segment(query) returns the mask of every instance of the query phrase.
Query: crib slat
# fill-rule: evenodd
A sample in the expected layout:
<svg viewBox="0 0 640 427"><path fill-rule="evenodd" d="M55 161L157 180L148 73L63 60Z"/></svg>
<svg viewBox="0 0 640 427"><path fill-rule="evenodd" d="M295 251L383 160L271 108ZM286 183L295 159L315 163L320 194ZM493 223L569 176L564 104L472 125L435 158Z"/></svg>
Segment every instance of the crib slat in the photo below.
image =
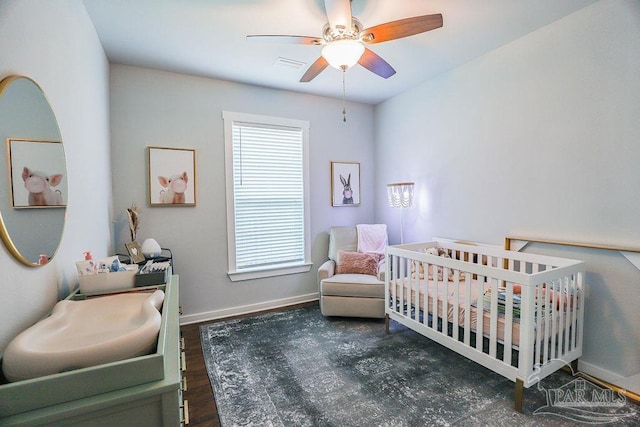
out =
<svg viewBox="0 0 640 427"><path fill-rule="evenodd" d="M403 259L406 271L406 276L410 277L405 282L403 291L404 300L403 298L404 303L403 314L410 318L411 318L411 312L412 292L411 294L412 285L411 283L412 281L410 273L410 264L411 260L407 258Z"/></svg>
<svg viewBox="0 0 640 427"><path fill-rule="evenodd" d="M420 321L420 281L419 268L420 264L418 261L414 261L417 265L415 271L415 275L413 279L412 291L414 292L414 299L413 303L414 311L414 320L418 322Z"/></svg>
<svg viewBox="0 0 640 427"><path fill-rule="evenodd" d="M505 283L506 291L505 316L504 329L504 353L503 360L507 365L511 365L512 356L511 349L512 344L513 316L513 283Z"/></svg>
<svg viewBox="0 0 640 427"><path fill-rule="evenodd" d="M495 358L497 353L497 334L498 312L498 278L490 278L491 284L491 297L490 318L489 345L489 353L491 357Z"/></svg>
<svg viewBox="0 0 640 427"><path fill-rule="evenodd" d="M391 257L387 254L385 254L384 264L385 270L385 293L384 297L385 303L384 301L385 311L385 318L387 313L387 308L388 308L390 304L389 285L390 284L388 279L390 278L389 274L390 272L390 267Z"/></svg>
<svg viewBox="0 0 640 427"><path fill-rule="evenodd" d="M405 280L404 287L405 296L404 301L405 311L404 313L411 319L412 287L413 276L410 274L411 264L411 260L405 257L404 262L407 274L407 280Z"/></svg>
<svg viewBox="0 0 640 427"><path fill-rule="evenodd" d="M447 326L448 322L448 305L449 287L450 283L449 278L449 269L444 266L442 276L443 283L442 306L442 311L441 315L442 321L442 332L444 335L448 335L448 330Z"/></svg>
<svg viewBox="0 0 640 427"><path fill-rule="evenodd" d="M576 275L567 276L567 284L566 305L565 309L566 313L566 324L567 322L565 338L566 344L566 352L573 351L575 347L575 343L574 339L576 335L575 311L577 302L575 298L578 291L577 290Z"/></svg>
<svg viewBox="0 0 640 427"><path fill-rule="evenodd" d="M567 276L568 285L566 299L566 324L567 322L565 338L566 344L565 348L567 352L573 351L575 348L575 343L574 339L576 335L576 320L575 311L577 302L575 298L577 293L577 284L575 275Z"/></svg>
<svg viewBox="0 0 640 427"><path fill-rule="evenodd" d="M453 337L457 342L459 339L459 318L460 312L459 289L459 279L460 273L458 270L454 270L454 280L453 287L454 285L453 306L453 313L452 317L453 325Z"/></svg>
<svg viewBox="0 0 640 427"><path fill-rule="evenodd" d="M556 357L556 345L557 341L555 338L555 334L558 329L558 317L555 311L557 294L555 290L556 289L556 285L555 281L547 282L546 286L552 291L551 293L547 292L549 294L547 298L548 298L549 303L547 307L547 312L549 316L550 322L548 330L548 334L546 337L549 343L549 359L545 359L545 363L547 360L551 360Z"/></svg>
<svg viewBox="0 0 640 427"><path fill-rule="evenodd" d="M541 348L544 342L544 338L542 328L543 316L542 305L543 299L541 294L541 290L542 286L538 283L534 288L534 296L531 297L535 299L535 304L534 309L536 313L535 322L535 329L534 333L535 339L535 357L534 359L536 364L539 364L541 359ZM522 317L521 320L522 323Z"/></svg>
<svg viewBox="0 0 640 427"><path fill-rule="evenodd" d="M472 277L471 273L465 273L465 296L464 319L464 342L466 346L470 346L471 326L471 295Z"/></svg>
<svg viewBox="0 0 640 427"><path fill-rule="evenodd" d="M438 296L439 298L438 287L439 283L438 278L438 266L430 263L430 268L432 272L433 281L432 279L433 286L432 299L432 307L431 314L432 312L431 328L437 331L438 315Z"/></svg>
<svg viewBox="0 0 640 427"><path fill-rule="evenodd" d="M576 298L574 301L574 310L576 318L575 323L574 336L575 342L574 346L578 348L582 349L583 343L583 335L582 330L584 327L584 302L585 298L584 291L584 274L581 272L577 272L577 282L578 286L575 293L574 298ZM580 295L577 293L580 292Z"/></svg>
<svg viewBox="0 0 640 427"><path fill-rule="evenodd" d="M393 281L393 285L391 289L392 293L392 303L390 309L396 313L398 308L397 306L398 302L398 293L399 273L399 269L398 256L393 256L392 261L392 268L391 266Z"/></svg>
<svg viewBox="0 0 640 427"><path fill-rule="evenodd" d="M558 358L562 357L568 351L567 347L566 338L568 327L565 314L568 309L565 296L568 295L568 277L564 276L560 280L559 284L558 312L559 329L557 343L558 341Z"/></svg>
<svg viewBox="0 0 640 427"><path fill-rule="evenodd" d="M572 333L570 339L570 346L572 351L576 348L581 348L582 344L582 332L581 330L583 326L579 313L582 312L584 297L582 293L582 277L581 273L573 275L571 279L572 287L572 293L570 297L572 302L571 307L571 323Z"/></svg>
<svg viewBox="0 0 640 427"><path fill-rule="evenodd" d="M391 256L392 264L391 268L393 276L392 301L392 305L388 308L393 311L397 311L397 306L398 302L397 295L397 288L399 279L398 262L398 258L395 254Z"/></svg>
<svg viewBox="0 0 640 427"><path fill-rule="evenodd" d="M402 257L401 259L399 256L399 272L400 276L399 297L399 311L401 315L405 315L405 305L406 307L405 301L404 292L406 273L405 274L406 264L406 258Z"/></svg>
<svg viewBox="0 0 640 427"><path fill-rule="evenodd" d="M505 318L504 357L504 362L509 365L511 365L512 359L512 353L510 350L513 342L513 338L512 334L513 330L513 283L509 283L507 286L507 300L508 304L506 308ZM510 271L515 271L516 264L514 258L507 258L507 269Z"/></svg>
<svg viewBox="0 0 640 427"><path fill-rule="evenodd" d="M423 284L424 288L421 307L423 311L423 315L422 324L428 327L429 321L429 303L428 305L430 289L429 288L429 283L428 270L429 266L427 262L423 262L424 274Z"/></svg>
<svg viewBox="0 0 640 427"><path fill-rule="evenodd" d="M545 289L546 284L540 285L540 290L544 292L543 297L544 324L544 348L543 359L542 364L551 359L550 358L550 340L549 333L550 325L553 320L549 318L554 316L550 309L550 293Z"/></svg>
<svg viewBox="0 0 640 427"><path fill-rule="evenodd" d="M484 291L484 283L485 277L478 275L477 280L476 286L478 287L476 295L477 295L477 301L476 324L476 339L475 346L478 351L482 352L483 348L483 336L484 326L483 322L484 318L484 297L483 299Z"/></svg>

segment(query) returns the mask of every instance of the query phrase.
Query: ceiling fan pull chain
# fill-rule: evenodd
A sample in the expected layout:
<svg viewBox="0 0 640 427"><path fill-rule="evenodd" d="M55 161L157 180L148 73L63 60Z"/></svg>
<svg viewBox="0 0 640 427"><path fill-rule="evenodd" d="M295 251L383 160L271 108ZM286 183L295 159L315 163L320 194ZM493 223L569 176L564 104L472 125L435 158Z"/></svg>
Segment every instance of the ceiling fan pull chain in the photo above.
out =
<svg viewBox="0 0 640 427"><path fill-rule="evenodd" d="M346 67L343 67L342 70L343 74L342 75L343 97L343 112L342 110L343 118L343 122L346 122L346 87L345 83Z"/></svg>

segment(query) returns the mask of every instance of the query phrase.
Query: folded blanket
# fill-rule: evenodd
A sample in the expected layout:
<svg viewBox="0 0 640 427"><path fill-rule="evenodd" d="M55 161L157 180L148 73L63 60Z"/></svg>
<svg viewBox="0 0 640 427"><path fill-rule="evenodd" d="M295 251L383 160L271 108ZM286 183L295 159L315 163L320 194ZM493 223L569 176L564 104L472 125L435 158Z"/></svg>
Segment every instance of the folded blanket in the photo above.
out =
<svg viewBox="0 0 640 427"><path fill-rule="evenodd" d="M388 241L386 224L358 224L357 226L358 247L357 248L358 252L384 254L385 252L385 248L388 244Z"/></svg>

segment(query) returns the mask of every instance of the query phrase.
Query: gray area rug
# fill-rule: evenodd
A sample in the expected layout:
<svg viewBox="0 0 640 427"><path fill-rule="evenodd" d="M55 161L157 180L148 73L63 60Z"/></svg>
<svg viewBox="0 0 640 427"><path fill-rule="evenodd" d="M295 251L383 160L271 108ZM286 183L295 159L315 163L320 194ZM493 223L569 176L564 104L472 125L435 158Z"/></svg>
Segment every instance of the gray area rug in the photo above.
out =
<svg viewBox="0 0 640 427"><path fill-rule="evenodd" d="M571 390L583 389L583 402L591 398L593 390L600 393L600 388L561 371L542 381L540 388L532 387L525 391L524 414L513 411L514 383L414 332L392 321L390 334L386 334L382 320L324 318L317 305L248 318L204 325L200 329L205 364L212 384L222 426L342 426L525 425L583 425L587 423L617 425L640 425L640 412L637 406L623 399L597 408L575 405L549 406L547 396L571 396Z"/></svg>

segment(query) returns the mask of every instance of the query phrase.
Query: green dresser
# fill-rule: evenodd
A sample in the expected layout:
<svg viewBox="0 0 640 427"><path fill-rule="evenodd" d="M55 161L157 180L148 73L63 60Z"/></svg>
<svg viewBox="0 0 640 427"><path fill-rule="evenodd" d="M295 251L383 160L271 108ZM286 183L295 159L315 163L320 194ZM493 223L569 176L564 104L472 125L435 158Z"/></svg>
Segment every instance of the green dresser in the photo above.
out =
<svg viewBox="0 0 640 427"><path fill-rule="evenodd" d="M188 419L187 410L183 411L181 377L184 366L184 355L180 352L179 309L179 277L172 274L166 285L159 286L165 290L165 298L162 309L162 319L156 353L125 360L0 386L0 425L95 426L180 426L184 418Z"/></svg>

